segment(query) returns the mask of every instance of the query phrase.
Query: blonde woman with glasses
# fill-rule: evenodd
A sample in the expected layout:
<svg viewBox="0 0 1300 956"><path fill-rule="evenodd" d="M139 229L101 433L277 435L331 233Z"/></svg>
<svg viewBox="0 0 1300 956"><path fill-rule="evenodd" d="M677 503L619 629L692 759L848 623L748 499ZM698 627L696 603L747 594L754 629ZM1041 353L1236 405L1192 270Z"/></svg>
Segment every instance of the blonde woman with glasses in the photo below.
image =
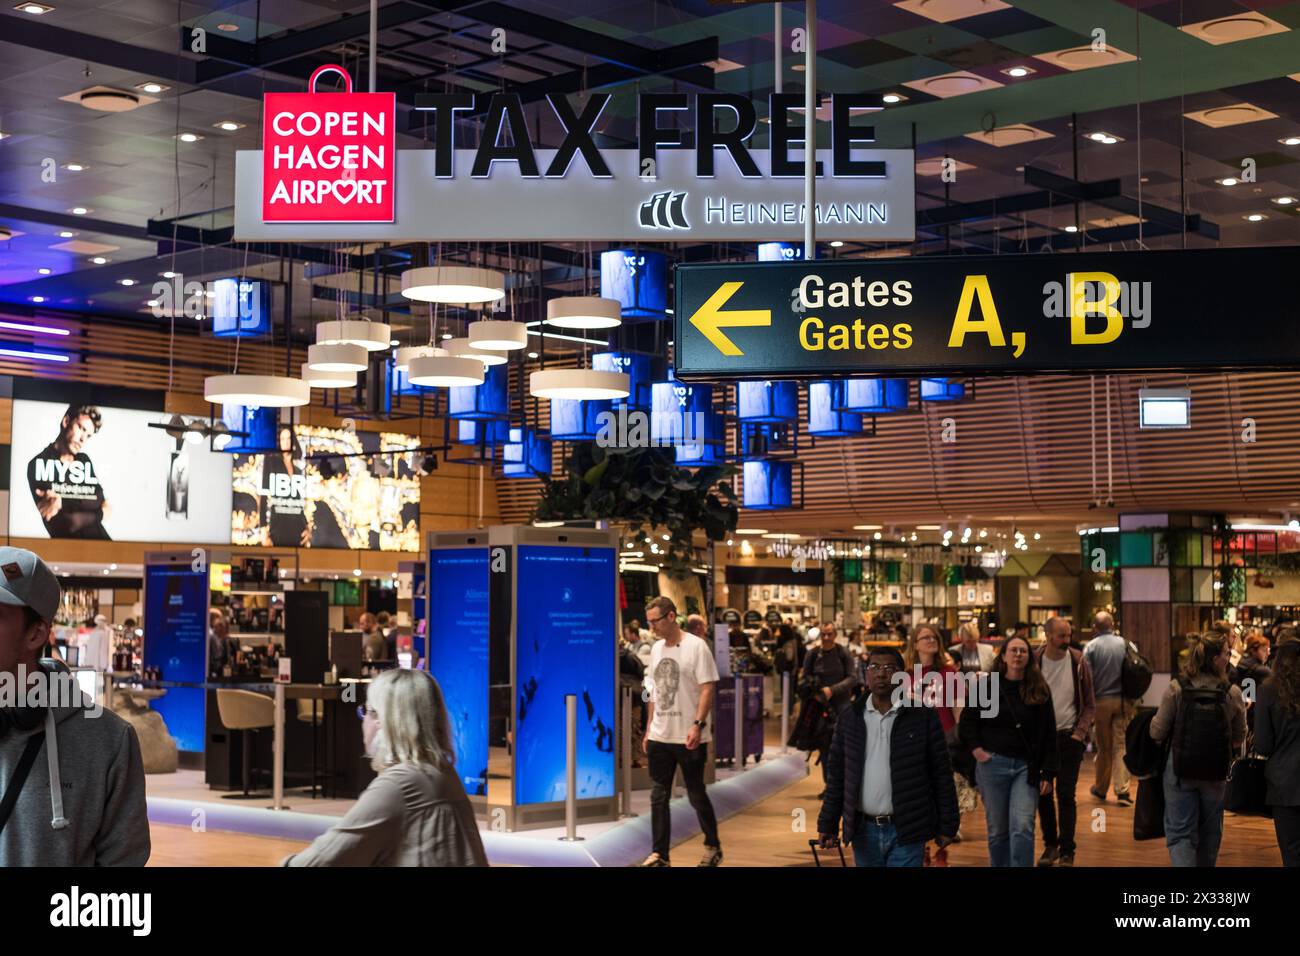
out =
<svg viewBox="0 0 1300 956"><path fill-rule="evenodd" d="M307 849L283 861L286 866L487 866L487 861L472 807L456 768L451 728L440 686L430 674L419 670L397 669L384 672L371 683L363 716L363 736L372 767L379 773L340 823L316 839Z"/></svg>

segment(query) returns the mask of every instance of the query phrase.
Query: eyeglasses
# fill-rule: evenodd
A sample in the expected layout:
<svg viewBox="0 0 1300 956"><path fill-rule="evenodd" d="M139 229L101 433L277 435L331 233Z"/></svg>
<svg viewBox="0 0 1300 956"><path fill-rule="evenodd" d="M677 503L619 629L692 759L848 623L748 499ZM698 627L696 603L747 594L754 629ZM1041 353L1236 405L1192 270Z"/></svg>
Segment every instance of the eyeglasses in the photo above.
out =
<svg viewBox="0 0 1300 956"><path fill-rule="evenodd" d="M666 619L666 616L661 616L652 619L647 617L646 620L647 625L652 626Z"/></svg>
<svg viewBox="0 0 1300 956"><path fill-rule="evenodd" d="M364 721L368 715L373 715L377 716L377 713L366 705L358 705L356 712L359 719Z"/></svg>
<svg viewBox="0 0 1300 956"><path fill-rule="evenodd" d="M894 664L877 664L873 663L867 665L867 671L875 673L894 673L899 670L898 666Z"/></svg>

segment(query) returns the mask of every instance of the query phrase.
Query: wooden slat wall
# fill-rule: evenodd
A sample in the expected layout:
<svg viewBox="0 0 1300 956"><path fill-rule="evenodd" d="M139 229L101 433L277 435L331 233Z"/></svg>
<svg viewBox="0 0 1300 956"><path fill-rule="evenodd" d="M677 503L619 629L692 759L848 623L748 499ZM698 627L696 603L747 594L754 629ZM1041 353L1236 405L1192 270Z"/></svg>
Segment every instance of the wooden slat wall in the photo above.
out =
<svg viewBox="0 0 1300 956"><path fill-rule="evenodd" d="M816 532L850 529L852 524L1036 517L1066 521L1087 520L1095 460L1099 495L1105 503L1107 468L1106 376L1095 376L1096 443L1093 451L1089 376L1048 375L977 381L975 399L958 404L928 403L917 412L877 418L877 436L799 441L806 493L802 510L747 515L741 523ZM1300 500L1300 379L1290 372L1246 372L1227 374L1111 375L1111 436L1113 496L1117 510L1279 511ZM1138 389L1145 387L1191 386L1192 428L1178 431L1143 431L1138 428ZM502 481L501 507L504 520L521 521L531 507L537 482ZM1256 442L1242 442L1242 420L1254 419ZM956 425L955 442L942 441L945 417Z"/></svg>

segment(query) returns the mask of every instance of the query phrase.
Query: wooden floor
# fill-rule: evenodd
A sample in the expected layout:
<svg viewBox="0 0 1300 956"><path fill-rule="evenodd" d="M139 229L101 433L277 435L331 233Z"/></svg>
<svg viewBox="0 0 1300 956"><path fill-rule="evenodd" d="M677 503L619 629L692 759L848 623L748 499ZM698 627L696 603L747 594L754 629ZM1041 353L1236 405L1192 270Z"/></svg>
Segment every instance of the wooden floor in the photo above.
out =
<svg viewBox="0 0 1300 956"><path fill-rule="evenodd" d="M814 767L812 775L720 824L726 866L813 866L807 840L815 836L822 784L820 768ZM1169 866L1164 839L1136 843L1132 838L1133 809L1098 801L1088 792L1092 777L1092 756L1086 756L1077 790L1079 811L1076 866ZM302 842L217 831L195 833L188 827L150 823L153 850L150 866L276 866L282 858L308 845ZM1227 814L1218 866L1281 866L1271 820ZM951 866L988 866L986 832L982 807L962 817L962 842L948 849ZM673 849L674 866L693 866L703 853L703 839L698 837ZM835 850L822 852L824 865L840 865ZM1094 817L1094 810L1102 810L1105 815ZM1042 850L1040 832L1036 854ZM851 851L846 851L846 859L852 864Z"/></svg>
<svg viewBox="0 0 1300 956"><path fill-rule="evenodd" d="M719 825L725 866L814 866L807 840L816 836L816 819L821 806L817 797L823 787L820 768L814 766L812 775ZM1137 842L1132 839L1133 808L1119 807L1113 799L1103 805L1088 792L1092 779L1092 756L1087 755L1082 769L1077 790L1078 812L1076 867L1168 867L1169 859L1164 839ZM1225 813L1224 833L1218 866L1282 866L1271 819L1238 816ZM961 827L962 842L949 848L949 866L988 866L986 831L982 804L976 811L963 815ZM672 849L674 866L693 866L703 854L703 838L698 837ZM840 866L837 850L819 851L823 865ZM1041 830L1036 826L1036 856L1042 851ZM846 861L852 866L852 850L845 849ZM798 829L800 821L806 821L806 830ZM1105 812L1094 820L1094 810ZM1104 832L1092 830L1103 826Z"/></svg>
<svg viewBox="0 0 1300 956"><path fill-rule="evenodd" d="M150 822L152 852L148 865L163 867L251 867L276 866L285 857L306 847L306 842L256 836L223 831L194 832L187 826L158 824Z"/></svg>

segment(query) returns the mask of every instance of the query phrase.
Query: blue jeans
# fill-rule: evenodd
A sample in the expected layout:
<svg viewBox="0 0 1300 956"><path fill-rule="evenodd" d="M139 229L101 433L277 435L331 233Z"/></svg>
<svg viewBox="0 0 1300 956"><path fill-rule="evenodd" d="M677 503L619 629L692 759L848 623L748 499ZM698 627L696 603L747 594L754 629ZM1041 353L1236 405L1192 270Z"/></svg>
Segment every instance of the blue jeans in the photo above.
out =
<svg viewBox="0 0 1300 956"><path fill-rule="evenodd" d="M1174 775L1172 755L1167 761L1163 781L1165 800L1164 818L1167 843L1171 864L1176 867L1214 867L1217 860L1222 834L1226 781L1179 780Z"/></svg>
<svg viewBox="0 0 1300 956"><path fill-rule="evenodd" d="M994 753L988 761L976 764L977 784L984 803L987 824L990 867L1033 867L1035 820L1039 795L1036 788L1028 782L1028 769L1025 760Z"/></svg>
<svg viewBox="0 0 1300 956"><path fill-rule="evenodd" d="M924 843L898 844L896 830L893 824L880 825L860 814L852 845L856 867L922 867Z"/></svg>

